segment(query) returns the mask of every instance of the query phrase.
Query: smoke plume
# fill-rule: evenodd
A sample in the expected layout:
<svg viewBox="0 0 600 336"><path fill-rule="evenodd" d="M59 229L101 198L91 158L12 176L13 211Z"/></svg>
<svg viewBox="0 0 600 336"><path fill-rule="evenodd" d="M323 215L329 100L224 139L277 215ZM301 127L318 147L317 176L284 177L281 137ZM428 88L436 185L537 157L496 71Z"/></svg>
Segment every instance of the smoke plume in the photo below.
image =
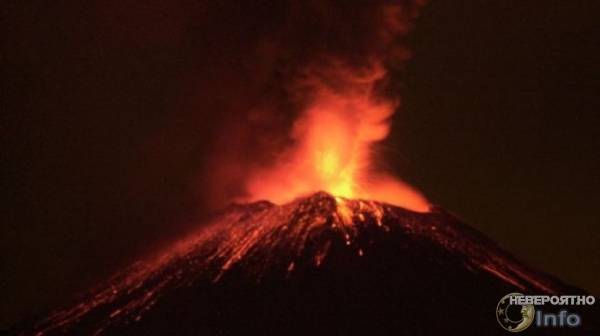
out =
<svg viewBox="0 0 600 336"><path fill-rule="evenodd" d="M401 39L411 28L423 1L288 1L279 4L268 17L247 27L249 32L259 32L246 40L247 50L239 51L245 56L239 80L247 80L247 93L251 92L252 98L235 107L236 111L222 122L213 158L207 170L217 200L241 199L246 200L267 199L277 202L284 202L307 193L323 190L342 196L372 198L423 211L428 208L426 200L407 185L380 170L380 158L375 159L375 144L387 136L391 116L399 106L399 98L395 92L390 93L388 72L401 66L409 55ZM239 99L233 94L230 99Z"/></svg>

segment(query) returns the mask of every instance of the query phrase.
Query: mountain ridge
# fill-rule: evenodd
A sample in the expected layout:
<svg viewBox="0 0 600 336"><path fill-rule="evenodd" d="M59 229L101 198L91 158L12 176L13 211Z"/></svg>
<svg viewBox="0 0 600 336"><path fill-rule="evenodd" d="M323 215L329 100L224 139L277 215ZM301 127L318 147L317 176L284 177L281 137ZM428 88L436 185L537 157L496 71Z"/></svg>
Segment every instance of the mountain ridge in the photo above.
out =
<svg viewBox="0 0 600 336"><path fill-rule="evenodd" d="M440 324L418 325L418 316L406 319L407 309L429 315L436 310L434 305L453 305L453 309L469 311L480 326L488 326L495 331L504 331L496 324L493 310L498 299L507 293L516 291L535 294L584 293L548 275L538 272L519 262L489 239L441 208L433 206L428 213L419 213L384 203L335 197L323 191L282 205L276 205L267 201L231 205L211 225L204 227L149 259L130 266L99 286L85 299L68 308L56 311L18 334L27 335L155 335L238 334L251 331L273 334L283 332L297 334L327 331L363 334L375 320L383 333L415 334L415 330L459 329L461 324L447 317L436 317ZM400 328L407 323L417 323L406 330ZM298 325L291 332L288 325Z"/></svg>

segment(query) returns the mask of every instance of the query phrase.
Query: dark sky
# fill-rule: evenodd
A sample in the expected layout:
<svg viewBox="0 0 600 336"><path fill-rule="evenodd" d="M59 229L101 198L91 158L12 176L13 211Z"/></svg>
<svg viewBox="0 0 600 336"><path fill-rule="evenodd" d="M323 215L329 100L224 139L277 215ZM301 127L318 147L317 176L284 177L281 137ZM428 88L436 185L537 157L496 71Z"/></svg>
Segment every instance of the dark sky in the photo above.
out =
<svg viewBox="0 0 600 336"><path fill-rule="evenodd" d="M282 23L284 7L265 0L239 6L236 2L213 4L185 0L172 2L150 1L141 6L134 1L80 2L53 4L43 1L3 3L2 69L5 80L0 126L2 130L3 219L1 230L0 326L65 301L121 265L190 229L209 210L220 204L227 191L239 184L237 171L221 171L211 162L240 155L240 148L262 148L264 141L276 143L280 125L289 123L289 114L274 114L265 122L248 125L238 111L295 109L279 102L284 79L319 49L361 57L370 44L368 5L345 5L343 18L350 14L351 21L324 23L301 11ZM395 115L392 136L386 143L387 157L401 175L419 188L435 203L451 211L491 237L525 261L599 295L600 283L599 172L598 107L600 36L592 1L433 1L424 8L406 43L414 55L402 69L394 71L393 81L401 84L402 107ZM215 186L214 173L231 178L228 183ZM238 162L263 158L264 153L249 153ZM277 66L275 79L265 74Z"/></svg>
<svg viewBox="0 0 600 336"><path fill-rule="evenodd" d="M409 41L414 54L404 74L403 107L395 120L397 141L409 179L427 193L431 200L458 215L528 263L600 295L600 219L597 206L600 202L600 107L598 95L600 87L600 26L597 22L598 5L591 1L432 1L423 11Z"/></svg>

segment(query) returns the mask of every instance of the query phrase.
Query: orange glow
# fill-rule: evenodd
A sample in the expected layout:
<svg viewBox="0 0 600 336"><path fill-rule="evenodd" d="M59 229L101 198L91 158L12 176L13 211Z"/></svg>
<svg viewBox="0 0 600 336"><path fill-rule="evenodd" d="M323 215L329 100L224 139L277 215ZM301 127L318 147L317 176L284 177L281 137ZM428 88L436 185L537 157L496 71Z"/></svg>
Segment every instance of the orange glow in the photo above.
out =
<svg viewBox="0 0 600 336"><path fill-rule="evenodd" d="M427 212L430 206L423 196L405 183L377 170L373 163L373 144L384 139L389 134L390 118L399 104L389 99L384 99L375 95L374 85L386 75L383 67L377 62L367 69L353 72L339 62L332 62L327 69L307 70L297 88L301 92L309 92L308 97L300 97L309 102L293 126L291 137L295 145L281 156L274 166L260 170L253 175L248 184L251 201L265 199L281 204L318 191L325 191L344 198L360 198L381 201L422 212Z"/></svg>

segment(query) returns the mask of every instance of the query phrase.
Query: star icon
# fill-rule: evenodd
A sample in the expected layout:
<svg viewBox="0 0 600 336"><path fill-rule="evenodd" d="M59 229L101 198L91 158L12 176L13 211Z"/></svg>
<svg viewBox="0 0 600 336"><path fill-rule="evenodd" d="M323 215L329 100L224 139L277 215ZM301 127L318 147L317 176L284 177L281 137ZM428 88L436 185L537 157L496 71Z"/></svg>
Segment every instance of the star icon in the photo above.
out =
<svg viewBox="0 0 600 336"><path fill-rule="evenodd" d="M500 308L498 308L498 313L499 315L503 315L504 313L504 309Z"/></svg>

